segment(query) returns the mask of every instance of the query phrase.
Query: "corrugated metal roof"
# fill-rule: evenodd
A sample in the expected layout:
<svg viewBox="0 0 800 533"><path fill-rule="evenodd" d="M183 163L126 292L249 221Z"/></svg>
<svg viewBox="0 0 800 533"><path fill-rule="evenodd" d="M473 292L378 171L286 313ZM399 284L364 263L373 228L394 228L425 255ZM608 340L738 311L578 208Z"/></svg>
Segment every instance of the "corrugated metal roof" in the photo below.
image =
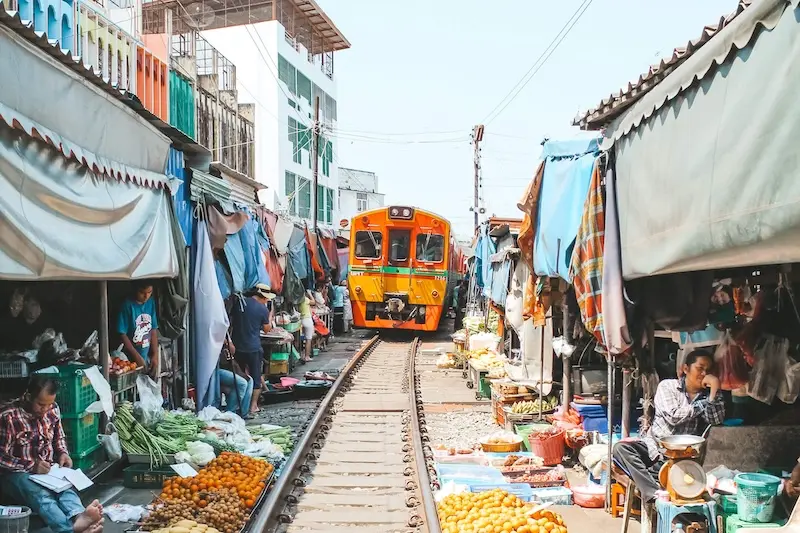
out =
<svg viewBox="0 0 800 533"><path fill-rule="evenodd" d="M628 84L616 93L611 94L600 102L595 108L589 110L574 120L573 124L587 130L598 130L605 126L645 95L654 87L733 21L743 12L758 0L739 0L735 11L725 16L721 17L718 23L704 27L701 35L697 38L689 41L685 46L675 48L670 58L661 60L658 64L652 66L634 82Z"/></svg>
<svg viewBox="0 0 800 533"><path fill-rule="evenodd" d="M209 197L217 202L227 210L232 211L231 192L231 184L225 179L216 177L205 172L192 168L192 176L190 182L190 198L192 202L196 203L205 201L205 197Z"/></svg>

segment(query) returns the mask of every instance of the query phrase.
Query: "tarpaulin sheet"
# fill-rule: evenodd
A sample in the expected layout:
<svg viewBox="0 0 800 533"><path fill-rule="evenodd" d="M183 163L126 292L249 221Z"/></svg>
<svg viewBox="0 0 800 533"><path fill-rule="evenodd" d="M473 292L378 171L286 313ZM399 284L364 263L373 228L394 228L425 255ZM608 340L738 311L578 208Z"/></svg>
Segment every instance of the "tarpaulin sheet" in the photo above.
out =
<svg viewBox="0 0 800 533"><path fill-rule="evenodd" d="M800 85L800 13L797 1L764 0L756 2L667 77L608 130L615 145L623 276L627 280L659 274L797 262L800 258L800 159L796 156L800 122L793 119L800 111L797 89Z"/></svg>
<svg viewBox="0 0 800 533"><path fill-rule="evenodd" d="M193 207L190 200L189 187L187 180L188 174L185 170L184 156L182 152L170 147L166 171L166 176L177 178L180 182L177 187L173 189L173 201L174 209L178 222L183 233L184 239L187 246L191 246L193 235Z"/></svg>
<svg viewBox="0 0 800 533"><path fill-rule="evenodd" d="M535 273L540 276L560 277L571 283L569 272L573 244L582 218L584 205L588 193L598 148L598 139L563 142L547 141L542 152L545 163L540 196L533 255Z"/></svg>
<svg viewBox="0 0 800 533"><path fill-rule="evenodd" d="M293 225L293 231L289 242L288 249L289 262L291 262L292 270L297 278L303 280L309 277L310 267L310 261L305 238L305 232L301 229Z"/></svg>
<svg viewBox="0 0 800 533"><path fill-rule="evenodd" d="M476 263L475 262L476 282L476 286L482 289L483 296L489 298L491 289L491 262L490 257L496 252L494 241L488 236L486 224L480 228L480 233L475 251Z"/></svg>
<svg viewBox="0 0 800 533"><path fill-rule="evenodd" d="M173 277L178 274L177 245L173 237L171 221L175 217L167 190L146 188L98 176L81 164L68 160L52 147L0 122L0 278L26 280L61 279L77 280L98 279L131 279Z"/></svg>
<svg viewBox="0 0 800 533"><path fill-rule="evenodd" d="M195 276L193 286L193 297L194 303L192 315L193 322L194 356L194 366L196 374L196 394L198 411L213 402L218 394L218 380L214 379L222 347L229 325L229 321L224 302L217 281L211 247L205 222L200 220L196 226L196 245Z"/></svg>
<svg viewBox="0 0 800 533"><path fill-rule="evenodd" d="M0 101L0 115L9 124L12 117L30 134L33 128L43 137L49 139L66 155L73 154L76 159L86 161L88 166L102 169L110 175L125 176L139 183L165 184L167 179L164 173L171 141L123 103L102 91L82 76L55 61L45 52L25 41L8 28L0 27Z"/></svg>
<svg viewBox="0 0 800 533"><path fill-rule="evenodd" d="M235 234L229 235L225 244L224 251L232 278L232 288L234 293L239 293L245 290L246 286L245 269L245 256L242 243L242 236L241 231Z"/></svg>
<svg viewBox="0 0 800 533"><path fill-rule="evenodd" d="M239 232L241 245L243 249L244 267L244 290L248 290L253 288L260 283L270 286L270 278L267 272L263 258L262 247L262 242L266 244L268 249L268 242L261 226L255 219L251 218ZM263 235L259 238L259 231Z"/></svg>

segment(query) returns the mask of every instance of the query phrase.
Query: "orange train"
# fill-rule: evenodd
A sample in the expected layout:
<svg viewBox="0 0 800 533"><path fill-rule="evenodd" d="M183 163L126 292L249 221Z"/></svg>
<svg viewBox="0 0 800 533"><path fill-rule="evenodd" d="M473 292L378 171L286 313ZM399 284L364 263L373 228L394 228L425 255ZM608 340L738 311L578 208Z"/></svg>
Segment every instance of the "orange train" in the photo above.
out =
<svg viewBox="0 0 800 533"><path fill-rule="evenodd" d="M450 222L440 216L417 208L402 206L391 206L361 213L352 219L350 240L348 284L353 312L353 325L357 327L387 329L402 329L434 332L451 305L454 287L464 272L463 256L452 234Z"/></svg>

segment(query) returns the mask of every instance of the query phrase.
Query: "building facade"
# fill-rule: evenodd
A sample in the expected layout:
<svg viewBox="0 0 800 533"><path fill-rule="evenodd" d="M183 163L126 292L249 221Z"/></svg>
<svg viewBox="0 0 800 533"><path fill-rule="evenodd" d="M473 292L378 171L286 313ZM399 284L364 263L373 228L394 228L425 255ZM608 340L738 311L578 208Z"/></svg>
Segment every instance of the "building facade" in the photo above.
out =
<svg viewBox="0 0 800 533"><path fill-rule="evenodd" d="M336 38L311 42L300 25L317 18L302 17L295 21L278 15L276 20L267 21L248 27L223 28L204 32L205 36L238 65L247 64L249 68L238 72L239 89L243 99L253 98L255 122L259 125L256 131L255 179L269 188L260 198L268 208L299 219L312 220L315 210L319 225L333 226L338 223L337 207L338 167L335 142L326 132L334 131L337 121L336 80L333 65L333 51L349 48L349 44L328 20L329 33L337 34ZM318 98L321 128L318 155L318 182L316 207L313 180L312 144L315 103ZM329 20L320 10L319 18Z"/></svg>
<svg viewBox="0 0 800 533"><path fill-rule="evenodd" d="M385 203L385 194L379 192L378 176L373 172L340 167L338 171L338 201L339 231L342 236L347 236L349 232L350 222L358 213L382 207Z"/></svg>

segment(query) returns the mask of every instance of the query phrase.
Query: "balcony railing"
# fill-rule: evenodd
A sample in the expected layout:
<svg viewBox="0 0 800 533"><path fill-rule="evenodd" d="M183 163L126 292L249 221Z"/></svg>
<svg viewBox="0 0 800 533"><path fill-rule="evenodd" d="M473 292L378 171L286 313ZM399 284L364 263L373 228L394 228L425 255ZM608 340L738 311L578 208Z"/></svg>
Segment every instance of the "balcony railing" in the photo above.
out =
<svg viewBox="0 0 800 533"><path fill-rule="evenodd" d="M137 49L143 45L107 18L95 8L92 3L79 2L77 6L77 14L78 28L75 51L85 66L89 67L102 78L121 90L136 92L137 82Z"/></svg>

